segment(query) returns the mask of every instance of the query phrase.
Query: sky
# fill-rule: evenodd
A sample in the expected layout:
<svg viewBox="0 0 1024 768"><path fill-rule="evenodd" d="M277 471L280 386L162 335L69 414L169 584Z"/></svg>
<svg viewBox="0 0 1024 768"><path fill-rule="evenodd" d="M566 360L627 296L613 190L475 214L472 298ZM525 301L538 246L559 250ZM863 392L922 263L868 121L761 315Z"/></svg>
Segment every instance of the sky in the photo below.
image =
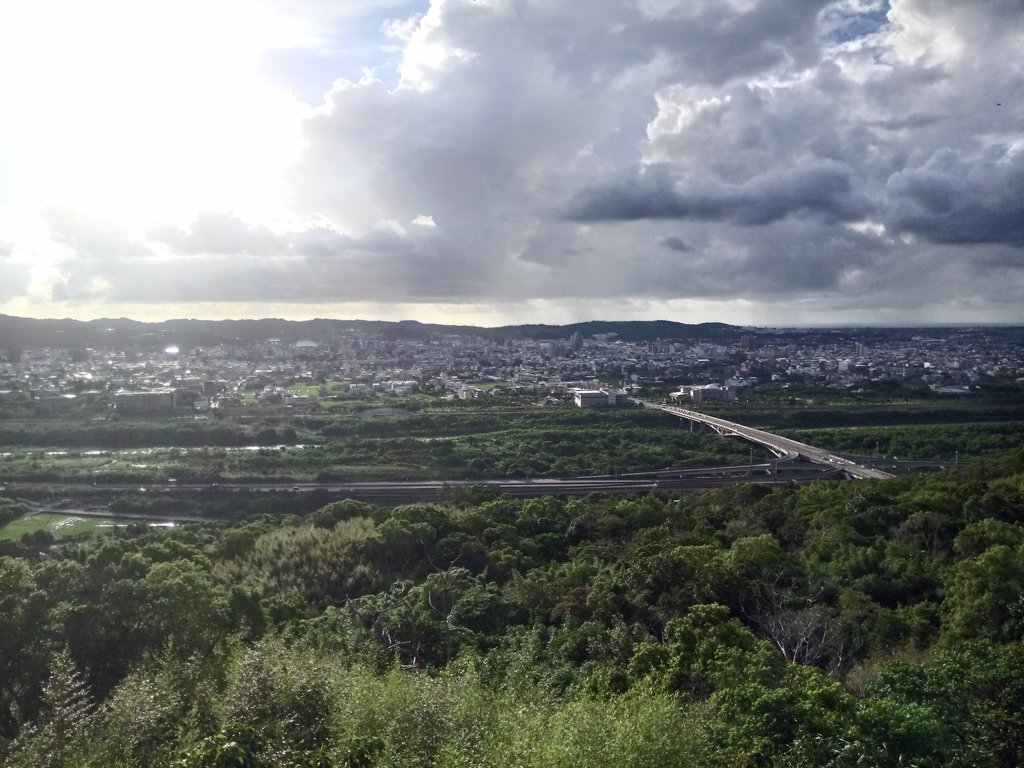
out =
<svg viewBox="0 0 1024 768"><path fill-rule="evenodd" d="M415 0L5 0L0 6L0 313L35 317L360 318L479 324L645 319L766 325L1024 323L1024 2L1018 0Z"/></svg>

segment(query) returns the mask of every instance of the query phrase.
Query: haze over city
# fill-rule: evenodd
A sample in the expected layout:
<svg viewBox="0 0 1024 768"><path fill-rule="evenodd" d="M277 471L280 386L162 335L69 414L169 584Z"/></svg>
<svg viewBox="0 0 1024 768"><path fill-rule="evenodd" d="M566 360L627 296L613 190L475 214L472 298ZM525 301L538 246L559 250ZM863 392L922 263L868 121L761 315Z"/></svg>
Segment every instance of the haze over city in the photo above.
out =
<svg viewBox="0 0 1024 768"><path fill-rule="evenodd" d="M0 313L33 317L376 318L483 324L653 318L763 325L1022 323L1024 312L1024 19L1019 0L967 3L950 0L611 0L590 4L560 0L250 0L98 1L14 0L0 7Z"/></svg>

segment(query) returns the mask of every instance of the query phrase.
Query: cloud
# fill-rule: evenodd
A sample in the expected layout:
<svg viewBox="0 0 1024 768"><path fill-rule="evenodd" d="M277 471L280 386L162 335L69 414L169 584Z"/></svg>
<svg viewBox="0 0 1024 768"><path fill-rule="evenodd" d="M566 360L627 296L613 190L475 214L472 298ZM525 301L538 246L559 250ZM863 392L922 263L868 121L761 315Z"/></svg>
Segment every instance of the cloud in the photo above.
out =
<svg viewBox="0 0 1024 768"><path fill-rule="evenodd" d="M660 239L659 244L668 249L673 251L685 253L693 251L693 246L688 243L685 239L677 235L671 235Z"/></svg>
<svg viewBox="0 0 1024 768"><path fill-rule="evenodd" d="M208 253L221 254L273 255L282 253L287 247L285 240L265 227L251 224L232 214L213 212L203 212L186 228L170 227L166 226L153 229L149 234L150 239L167 244L178 252L190 254Z"/></svg>
<svg viewBox="0 0 1024 768"><path fill-rule="evenodd" d="M134 237L126 230L107 220L66 208L47 208L41 212L42 218L48 227L54 241L64 246L71 251L76 259L93 260L100 262L115 259L128 259L152 256L152 251L146 243Z"/></svg>
<svg viewBox="0 0 1024 768"><path fill-rule="evenodd" d="M27 290L30 279L29 268L27 264L16 259L14 243L0 240L0 299L11 299L19 296Z"/></svg>
<svg viewBox="0 0 1024 768"><path fill-rule="evenodd" d="M1010 152L1005 148L998 148L982 157L971 158L951 149L940 149L919 167L898 172L888 179L887 190L892 205L889 219L893 228L918 235L933 242L952 244L997 243L1024 248L1024 151ZM1024 253L1019 260L1024 264Z"/></svg>
<svg viewBox="0 0 1024 768"><path fill-rule="evenodd" d="M860 220L870 212L870 204L856 193L849 168L833 162L827 162L796 169L783 169L773 174L764 174L737 185L711 184L704 187L674 181L670 166L663 164L645 167L635 177L618 184L598 186L582 190L569 205L566 215L571 220L587 222L610 221L629 221L641 219L700 219L714 221L727 221L749 226L770 224L792 215L814 215L833 222Z"/></svg>
<svg viewBox="0 0 1024 768"><path fill-rule="evenodd" d="M328 225L316 225L277 231L226 212L202 212L187 226L164 226L151 229L148 235L150 241L164 245L178 255L192 256L201 254L216 255L266 257L299 256L312 257L340 256L350 251L369 250L387 250L401 247L401 231L392 226L380 226L366 233L360 238L352 237Z"/></svg>
<svg viewBox="0 0 1024 768"><path fill-rule="evenodd" d="M939 0L610 0L584 11L571 0L436 0L415 5L385 0L342 5L305 0L298 4L276 3L281 13L295 14L310 39L262 62L273 78L314 96L302 127L303 151L284 177L282 210L200 205L186 217L153 218L141 232L84 215L71 204L43 211L56 251L49 256L59 300L165 304L189 302L287 302L327 314L333 301L362 301L509 306L518 301L573 302L573 306L670 306L670 302L742 302L774 323L799 305L810 316L931 317L936 309L1024 321L1024 101L1024 19L1018 0L973 3Z"/></svg>
<svg viewBox="0 0 1024 768"><path fill-rule="evenodd" d="M350 236L323 225L275 232L228 214L206 212L186 227L157 227L150 231L144 244L109 222L76 216L50 216L54 235L74 252L58 264L59 276L51 290L55 301L168 302L203 301L247 301L331 302L391 297L397 299L429 301L460 297L473 289L469 270L463 284L449 276L445 235L436 227L419 223L406 228L390 222L381 223L358 236Z"/></svg>

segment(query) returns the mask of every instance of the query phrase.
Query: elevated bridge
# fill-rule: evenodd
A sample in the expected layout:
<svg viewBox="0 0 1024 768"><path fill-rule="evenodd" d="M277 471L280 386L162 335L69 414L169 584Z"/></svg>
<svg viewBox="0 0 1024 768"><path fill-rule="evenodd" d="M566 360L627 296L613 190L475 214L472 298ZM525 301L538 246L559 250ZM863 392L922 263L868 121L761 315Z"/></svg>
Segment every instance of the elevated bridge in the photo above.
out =
<svg viewBox="0 0 1024 768"><path fill-rule="evenodd" d="M887 479L895 476L882 470L864 466L821 449L768 432L690 410L673 406L658 406L664 411L693 423L701 424L725 436L735 436L766 448L778 457L778 462L794 461L801 459L840 470L844 475L854 479Z"/></svg>

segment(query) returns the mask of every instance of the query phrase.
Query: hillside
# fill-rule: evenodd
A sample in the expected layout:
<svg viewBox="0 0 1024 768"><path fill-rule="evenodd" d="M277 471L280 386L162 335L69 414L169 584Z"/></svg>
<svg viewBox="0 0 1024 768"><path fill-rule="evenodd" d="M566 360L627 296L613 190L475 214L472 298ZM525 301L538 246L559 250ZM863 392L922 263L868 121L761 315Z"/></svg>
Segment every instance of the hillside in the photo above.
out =
<svg viewBox="0 0 1024 768"><path fill-rule="evenodd" d="M252 342L275 338L287 341L307 339L325 343L349 333L376 334L393 338L424 338L448 335L473 335L497 338L564 339L578 333L587 338L595 334L613 334L625 341L652 341L656 339L735 341L742 332L741 328L720 323L685 324L667 321L594 321L561 326L545 325L520 325L491 328L420 323L416 321L378 321L319 319L304 321L292 321L270 318L254 320L220 320L216 321L181 319L147 323L124 318L83 321L67 319L33 319L0 315L0 338L6 348L61 347L65 348L106 346L154 348L165 343L196 345L210 345L235 341Z"/></svg>

